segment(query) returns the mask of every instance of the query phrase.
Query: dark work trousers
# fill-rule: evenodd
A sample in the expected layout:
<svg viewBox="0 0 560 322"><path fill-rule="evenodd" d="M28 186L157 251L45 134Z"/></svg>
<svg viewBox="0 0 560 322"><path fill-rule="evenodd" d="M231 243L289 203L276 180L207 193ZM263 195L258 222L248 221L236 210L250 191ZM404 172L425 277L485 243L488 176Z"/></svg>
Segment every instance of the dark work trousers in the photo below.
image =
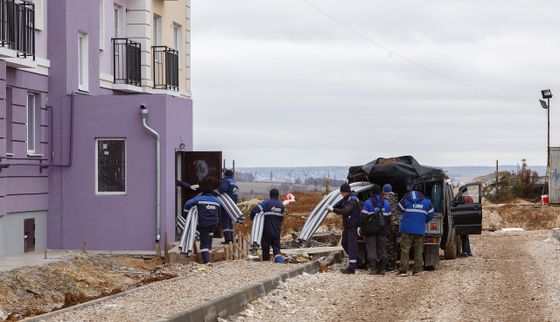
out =
<svg viewBox="0 0 560 322"><path fill-rule="evenodd" d="M367 236L364 237L366 245L367 253L367 260L370 265L375 265L377 261L384 261L386 258L386 242L387 238L385 234L381 235L377 235Z"/></svg>
<svg viewBox="0 0 560 322"><path fill-rule="evenodd" d="M277 235L279 236L271 236L265 233L264 231L261 241L262 253L262 257L263 261L269 261L270 259L270 249L272 246L273 253L275 257L281 255L280 250L280 234Z"/></svg>
<svg viewBox="0 0 560 322"><path fill-rule="evenodd" d="M462 248L462 255L465 255L472 256L470 245L469 235L463 235L461 236Z"/></svg>
<svg viewBox="0 0 560 322"><path fill-rule="evenodd" d="M225 211L221 211L220 215L221 217L221 223L222 231L225 243L226 242L231 242L233 241L233 237L234 227L233 222L230 216Z"/></svg>
<svg viewBox="0 0 560 322"><path fill-rule="evenodd" d="M208 226L204 227L198 226L197 229L200 235L200 251L204 264L210 263L211 256L213 233L217 225L212 226Z"/></svg>
<svg viewBox="0 0 560 322"><path fill-rule="evenodd" d="M343 233L342 240L342 244L343 248L349 257L349 264L348 269L353 272L355 271L357 263L357 239L358 235L357 232L357 228L344 228Z"/></svg>

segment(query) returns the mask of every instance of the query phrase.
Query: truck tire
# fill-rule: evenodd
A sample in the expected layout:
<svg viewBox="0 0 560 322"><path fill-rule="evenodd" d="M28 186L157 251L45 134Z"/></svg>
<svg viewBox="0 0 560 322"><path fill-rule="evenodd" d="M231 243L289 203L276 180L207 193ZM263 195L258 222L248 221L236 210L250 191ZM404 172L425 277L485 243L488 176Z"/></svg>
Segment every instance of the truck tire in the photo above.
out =
<svg viewBox="0 0 560 322"><path fill-rule="evenodd" d="M444 251L444 258L447 259L455 259L457 256L457 247L456 249L457 244L457 240L455 228L454 226L451 230L449 241L447 246L445 250Z"/></svg>
<svg viewBox="0 0 560 322"><path fill-rule="evenodd" d="M425 246L424 257L424 268L429 271L437 269L437 268L439 264L439 246L437 245L427 245Z"/></svg>

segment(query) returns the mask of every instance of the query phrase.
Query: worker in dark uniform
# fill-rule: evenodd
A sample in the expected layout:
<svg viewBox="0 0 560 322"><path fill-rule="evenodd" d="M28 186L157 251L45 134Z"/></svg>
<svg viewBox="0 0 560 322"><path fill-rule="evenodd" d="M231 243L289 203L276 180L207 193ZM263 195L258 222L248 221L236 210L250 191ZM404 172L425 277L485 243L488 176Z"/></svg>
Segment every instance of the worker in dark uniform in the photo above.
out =
<svg viewBox="0 0 560 322"><path fill-rule="evenodd" d="M284 206L283 202L279 201L279 191L276 189L271 189L269 193L270 199L264 201L252 209L250 216L252 221L257 213L264 212L264 222L263 233L261 241L262 253L262 259L266 262L270 261L270 248L272 247L275 263L283 263L283 259L280 252L280 239L282 224L284 216Z"/></svg>
<svg viewBox="0 0 560 322"><path fill-rule="evenodd" d="M382 194L383 198L389 202L391 207L391 215L388 228L387 234L386 257L386 270L391 271L397 269L398 240L399 236L399 221L400 216L397 209L398 203L398 199L396 194L392 190L392 186L389 184L384 184L382 190Z"/></svg>
<svg viewBox="0 0 560 322"><path fill-rule="evenodd" d="M234 175L233 171L227 168L224 173L224 177L221 181L218 189L220 193L226 193L232 200L236 205L238 201L238 195L239 189L235 182ZM234 228L234 224L232 219L224 210L221 214L222 231L224 238L224 242L221 243L226 244L233 242Z"/></svg>
<svg viewBox="0 0 560 322"><path fill-rule="evenodd" d="M358 237L357 230L360 220L361 206L357 197L351 190L349 183L345 183L340 186L340 191L343 198L336 206L329 205L325 207L330 211L342 216L344 229L342 239L342 245L349 258L349 264L347 268L341 270L342 273L347 274L354 274L357 266L357 239Z"/></svg>
<svg viewBox="0 0 560 322"><path fill-rule="evenodd" d="M389 202L381 196L382 188L378 185L374 185L372 188L371 197L366 200L361 213L365 216L377 216L379 212L383 221L383 225L377 233L364 236L367 252L367 259L369 266L371 275L385 275L386 251L387 232L391 214L391 207Z"/></svg>
<svg viewBox="0 0 560 322"><path fill-rule="evenodd" d="M219 217L222 210L221 204L218 198L214 196L213 191L210 187L204 190L202 195L193 198L184 203L184 211L187 213L194 206L198 207L198 222L197 229L200 235L200 251L204 264L210 263L212 246L212 239L213 233L219 222Z"/></svg>

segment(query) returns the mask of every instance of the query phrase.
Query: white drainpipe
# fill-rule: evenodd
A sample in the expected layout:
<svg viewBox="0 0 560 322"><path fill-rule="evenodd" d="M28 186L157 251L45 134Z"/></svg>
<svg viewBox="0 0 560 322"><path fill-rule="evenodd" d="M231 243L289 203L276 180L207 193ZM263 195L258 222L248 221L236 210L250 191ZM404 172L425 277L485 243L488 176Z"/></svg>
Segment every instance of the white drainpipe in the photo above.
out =
<svg viewBox="0 0 560 322"><path fill-rule="evenodd" d="M145 105L140 105L140 116L142 120L142 124L144 128L154 136L156 140L156 242L159 242L161 238L161 175L161 168L160 163L161 155L160 140L160 136L155 130L151 128L147 125L148 109Z"/></svg>

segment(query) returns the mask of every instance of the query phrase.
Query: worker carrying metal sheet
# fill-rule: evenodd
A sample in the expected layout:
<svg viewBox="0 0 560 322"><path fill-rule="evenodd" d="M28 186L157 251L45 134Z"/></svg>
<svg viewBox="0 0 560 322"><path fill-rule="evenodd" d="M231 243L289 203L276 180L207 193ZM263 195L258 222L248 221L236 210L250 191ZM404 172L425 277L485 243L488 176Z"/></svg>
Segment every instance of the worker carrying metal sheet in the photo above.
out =
<svg viewBox="0 0 560 322"><path fill-rule="evenodd" d="M225 193L231 198L233 202L237 205L238 199L238 195L239 189L234 178L234 172L230 169L226 169L224 172L224 177L221 181L218 190L221 193ZM222 231L224 238L224 242L221 243L224 244L233 243L234 228L234 224L232 219L225 211L221 212L221 216L220 220L222 224Z"/></svg>
<svg viewBox="0 0 560 322"><path fill-rule="evenodd" d="M342 273L347 274L354 274L357 266L357 239L358 237L357 230L360 220L361 206L358 198L355 193L351 191L351 186L347 183L343 183L340 188L340 192L343 197L341 201L335 205L327 205L326 208L331 212L342 215L344 229L342 239L342 245L349 258L349 264L347 268L341 270Z"/></svg>
<svg viewBox="0 0 560 322"><path fill-rule="evenodd" d="M250 216L252 221L257 214L262 212L264 215L263 232L261 241L262 255L262 261L270 261L270 248L272 247L275 263L283 263L283 259L280 252L280 239L281 231L285 210L283 202L279 201L279 191L276 189L271 189L269 193L270 199L264 201L252 209Z"/></svg>
<svg viewBox="0 0 560 322"><path fill-rule="evenodd" d="M197 229L200 235L200 251L204 264L210 263L211 256L213 233L219 222L220 213L223 212L222 206L220 200L213 194L213 190L210 188L205 188L202 195L193 198L185 202L184 206L184 210L187 214L191 208L196 206L198 211L198 222ZM211 185L205 185L208 187Z"/></svg>

